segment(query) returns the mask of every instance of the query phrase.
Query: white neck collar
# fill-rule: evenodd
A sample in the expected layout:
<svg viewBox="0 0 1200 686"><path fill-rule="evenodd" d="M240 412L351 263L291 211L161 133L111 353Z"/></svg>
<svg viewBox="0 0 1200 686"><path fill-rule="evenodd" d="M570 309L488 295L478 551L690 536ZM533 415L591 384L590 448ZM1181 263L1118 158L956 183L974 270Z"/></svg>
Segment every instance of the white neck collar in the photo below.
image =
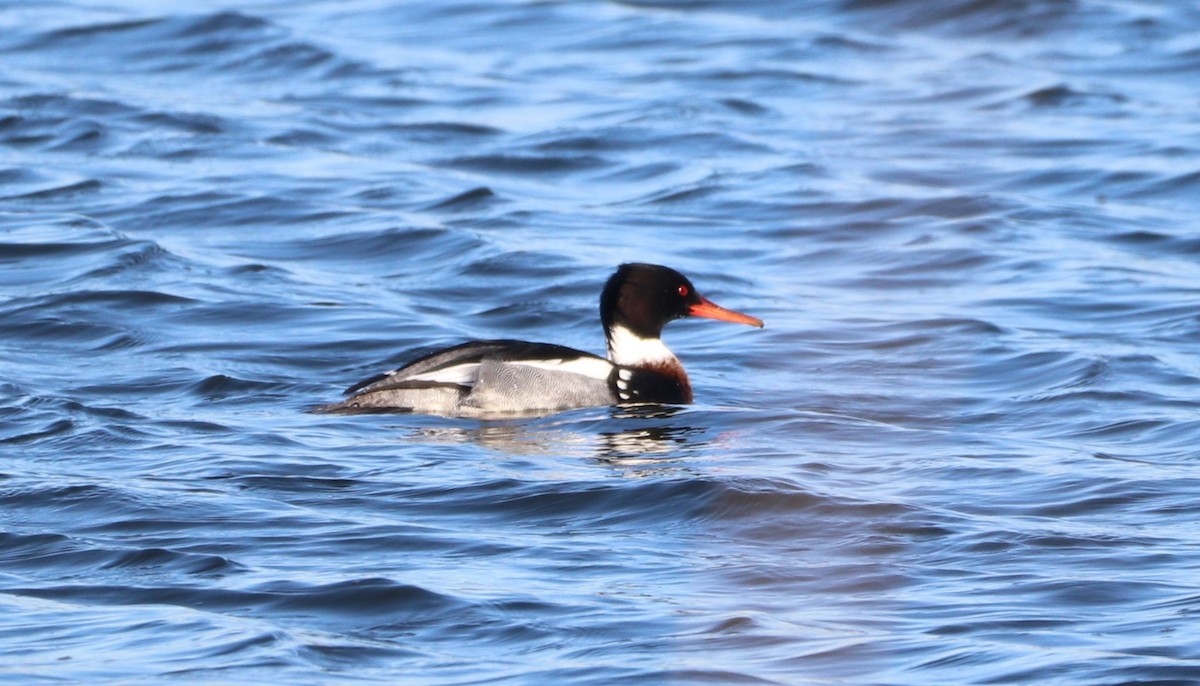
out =
<svg viewBox="0 0 1200 686"><path fill-rule="evenodd" d="M636 367L674 362L678 361L676 357L665 345L660 338L643 338L621 325L617 325L608 331L608 359L616 365Z"/></svg>

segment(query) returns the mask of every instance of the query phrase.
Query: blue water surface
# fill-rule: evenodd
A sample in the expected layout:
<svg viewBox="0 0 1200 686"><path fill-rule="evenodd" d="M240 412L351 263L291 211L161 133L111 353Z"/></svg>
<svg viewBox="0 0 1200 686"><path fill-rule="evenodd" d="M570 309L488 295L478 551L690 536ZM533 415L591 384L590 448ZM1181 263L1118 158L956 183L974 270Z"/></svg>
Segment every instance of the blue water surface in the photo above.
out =
<svg viewBox="0 0 1200 686"><path fill-rule="evenodd" d="M0 674L6 683L543 684L1200 684L1200 280L1200 11L1192 3L1090 0L540 1L247 0L189 5L158 0L0 2ZM606 276L623 261L661 262L685 272L710 299L765 319L764 331L701 320L671 324L665 337L690 371L698 402L688 407L595 408L539 418L487 422L398 415L335 417L307 411L420 350L473 338L526 338L603 352L595 301Z"/></svg>

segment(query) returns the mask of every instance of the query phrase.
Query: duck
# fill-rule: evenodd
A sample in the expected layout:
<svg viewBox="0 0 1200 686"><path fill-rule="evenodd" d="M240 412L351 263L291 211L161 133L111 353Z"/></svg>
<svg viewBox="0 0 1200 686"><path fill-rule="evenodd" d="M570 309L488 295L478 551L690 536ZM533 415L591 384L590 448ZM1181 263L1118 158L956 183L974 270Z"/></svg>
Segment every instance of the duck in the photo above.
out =
<svg viewBox="0 0 1200 686"><path fill-rule="evenodd" d="M763 320L719 306L701 295L686 276L671 268L657 264L622 263L604 284L598 309L606 340L607 357L556 344L503 339L470 341L420 356L399 368L376 375L348 388L345 400L316 408L320 413L411 413L455 417L491 418L536 414L543 415L577 408L630 404L688 404L694 400L692 385L678 357L662 342L662 331L667 323L692 316L763 328Z"/></svg>

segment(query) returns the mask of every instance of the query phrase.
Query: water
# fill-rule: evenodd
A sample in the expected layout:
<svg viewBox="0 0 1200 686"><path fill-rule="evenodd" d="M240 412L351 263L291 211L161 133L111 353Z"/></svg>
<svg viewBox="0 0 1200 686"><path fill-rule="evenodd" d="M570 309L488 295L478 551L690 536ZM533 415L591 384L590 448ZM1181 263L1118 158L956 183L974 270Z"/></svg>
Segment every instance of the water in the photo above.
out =
<svg viewBox="0 0 1200 686"><path fill-rule="evenodd" d="M7 683L545 683L1170 684L1200 683L1199 363L1200 149L1200 13L1190 3L825 0L821 2L215 2L188 12L169 2L3 3L0 40L0 670ZM698 402L685 408L595 409L511 422L307 414L356 381L408 359L412 349L481 337L529 338L602 351L595 302L604 279L620 261L656 261L684 271L709 298L765 319L764 331L697 320L672 324L666 338L690 370Z"/></svg>

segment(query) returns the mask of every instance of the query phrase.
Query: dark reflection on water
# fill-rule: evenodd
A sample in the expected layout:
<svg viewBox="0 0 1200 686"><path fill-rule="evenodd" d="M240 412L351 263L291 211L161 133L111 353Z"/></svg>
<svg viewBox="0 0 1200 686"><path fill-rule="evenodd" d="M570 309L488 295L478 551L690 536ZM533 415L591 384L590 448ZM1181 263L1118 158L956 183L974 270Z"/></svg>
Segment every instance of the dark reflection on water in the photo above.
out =
<svg viewBox="0 0 1200 686"><path fill-rule="evenodd" d="M1200 164L1195 124L1198 12L1188 3L892 1L759 2L221 3L190 9L123 1L8 6L0 42L0 669L10 681L116 682L461 683L1200 683L1196 517L1200 314L1195 226ZM604 279L620 261L658 261L685 271L709 297L769 321L762 332L684 320L665 332L692 376L697 405L595 409L487 423L416 416L308 414L350 383L430 348L474 338L525 338L603 352L595 301Z"/></svg>
<svg viewBox="0 0 1200 686"><path fill-rule="evenodd" d="M568 455L593 459L613 465L668 465L682 454L705 451L710 442L709 433L704 428L670 420L677 418L684 420L689 416L680 407L653 405L608 408L568 413L554 417L519 418L468 423L464 425L424 427L408 431L400 424L395 428L405 434L405 440L421 443L470 443L502 454L517 455ZM603 412L606 416L571 419L577 415L590 415Z"/></svg>

